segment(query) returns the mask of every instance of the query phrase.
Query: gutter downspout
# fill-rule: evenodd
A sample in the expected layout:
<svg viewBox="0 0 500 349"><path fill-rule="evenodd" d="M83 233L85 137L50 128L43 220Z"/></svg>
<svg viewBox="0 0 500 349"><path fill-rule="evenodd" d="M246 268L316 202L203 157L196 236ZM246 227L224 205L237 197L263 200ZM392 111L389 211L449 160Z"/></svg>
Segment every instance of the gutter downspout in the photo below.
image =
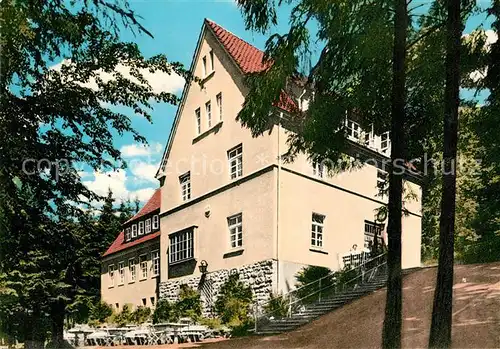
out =
<svg viewBox="0 0 500 349"><path fill-rule="evenodd" d="M281 162L280 142L281 124L281 120L283 116L283 112L280 112L278 123L278 135L277 137L278 145L277 149L278 153L278 161L277 184L277 201L276 224L276 250L277 270L276 274L277 280L277 287L276 291L279 292L280 282L280 276L279 253L279 229L280 223L279 225L280 217L280 184Z"/></svg>

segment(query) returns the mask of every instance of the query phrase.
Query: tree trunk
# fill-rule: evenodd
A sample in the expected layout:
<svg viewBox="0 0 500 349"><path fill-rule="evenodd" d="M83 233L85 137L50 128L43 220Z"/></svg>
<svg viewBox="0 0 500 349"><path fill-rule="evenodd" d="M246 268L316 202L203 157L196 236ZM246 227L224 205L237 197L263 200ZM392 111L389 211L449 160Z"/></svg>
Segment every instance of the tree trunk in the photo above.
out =
<svg viewBox="0 0 500 349"><path fill-rule="evenodd" d="M64 322L65 308L64 303L59 302L52 305L51 308L51 348L64 348L65 346L63 333L64 329Z"/></svg>
<svg viewBox="0 0 500 349"><path fill-rule="evenodd" d="M388 229L388 247L387 264L388 270L387 293L382 343L384 348L401 348L401 337L402 317L401 313L402 305L401 247L401 221L402 213L403 175L402 171L394 166L404 159L405 142L404 137L405 103L406 95L405 90L406 70L406 46L408 19L406 0L394 0L395 17L394 22L393 75L391 117L391 160L392 166L389 175Z"/></svg>
<svg viewBox="0 0 500 349"><path fill-rule="evenodd" d="M42 323L40 309L35 307L29 317L26 318L26 323L24 324L26 332L26 337L24 343L24 349L44 349L45 343L45 334L44 327Z"/></svg>
<svg viewBox="0 0 500 349"><path fill-rule="evenodd" d="M460 0L447 0L447 35L445 68L446 78L444 111L443 184L441 203L439 256L437 281L435 292L429 343L429 348L449 348L451 343L453 279L455 212L456 188L456 164L458 129L459 88L460 84L460 42L462 30L462 25L460 15Z"/></svg>

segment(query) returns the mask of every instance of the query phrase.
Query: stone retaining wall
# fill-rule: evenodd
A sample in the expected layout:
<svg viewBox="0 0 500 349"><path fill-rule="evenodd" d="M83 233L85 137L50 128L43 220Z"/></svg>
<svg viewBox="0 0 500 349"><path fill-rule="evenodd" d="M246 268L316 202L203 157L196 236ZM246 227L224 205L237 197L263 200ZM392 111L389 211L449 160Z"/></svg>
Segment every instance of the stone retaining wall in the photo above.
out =
<svg viewBox="0 0 500 349"><path fill-rule="evenodd" d="M178 297L180 286L185 284L199 291L201 295L204 316L210 314L212 306L217 298L220 289L222 285L228 278L231 272L238 272L240 278L245 284L250 286L254 295L254 299L258 303L262 303L266 301L273 290L273 284L275 283L277 264L275 260L270 259L262 261L230 270L220 270L207 273L204 277L198 276L184 277L166 281L160 283L159 288L160 299L164 298L172 302L176 301Z"/></svg>

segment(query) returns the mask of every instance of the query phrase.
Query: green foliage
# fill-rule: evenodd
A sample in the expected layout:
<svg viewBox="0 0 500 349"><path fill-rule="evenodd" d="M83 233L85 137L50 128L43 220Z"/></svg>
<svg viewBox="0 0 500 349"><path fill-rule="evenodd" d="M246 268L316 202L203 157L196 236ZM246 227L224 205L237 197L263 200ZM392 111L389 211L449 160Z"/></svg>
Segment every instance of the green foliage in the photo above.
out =
<svg viewBox="0 0 500 349"><path fill-rule="evenodd" d="M90 320L96 321L100 324L104 323L107 319L113 315L113 310L112 306L107 303L103 301L99 301L91 306L90 311Z"/></svg>
<svg viewBox="0 0 500 349"><path fill-rule="evenodd" d="M178 314L175 310L174 306L166 299L159 299L154 310L152 318L154 324L166 322L176 322L178 319Z"/></svg>
<svg viewBox="0 0 500 349"><path fill-rule="evenodd" d="M199 292L195 290L187 285L181 285L179 295L179 300L176 302L174 307L178 317L189 317L195 321L201 316L202 312L201 296L200 296Z"/></svg>
<svg viewBox="0 0 500 349"><path fill-rule="evenodd" d="M142 324L148 321L150 318L152 314L151 309L148 307L142 306L138 306L132 314L131 318L133 323L138 324Z"/></svg>
<svg viewBox="0 0 500 349"><path fill-rule="evenodd" d="M113 323L117 326L119 327L123 327L129 324L134 323L135 323L135 319L131 310L131 305L127 304L124 304L122 309L120 312L116 313L112 316L111 321Z"/></svg>
<svg viewBox="0 0 500 349"><path fill-rule="evenodd" d="M331 289L331 286L335 284L334 275L329 268L317 266L305 266L295 276L297 282L296 285L297 290L296 295L297 298L302 299L302 302L313 302L317 300L320 289ZM320 278L322 282L318 282Z"/></svg>
<svg viewBox="0 0 500 349"><path fill-rule="evenodd" d="M289 312L289 302L283 296L283 294L277 294L271 293L268 302L264 305L264 309L265 313L270 315L276 318L281 318L287 316Z"/></svg>
<svg viewBox="0 0 500 349"><path fill-rule="evenodd" d="M239 278L239 274L235 273L230 275L226 281L221 287L219 294L214 306L215 311L218 315L223 323L226 324L232 328L246 328L244 327L252 321L249 314L253 298L251 287L245 285Z"/></svg>
<svg viewBox="0 0 500 349"><path fill-rule="evenodd" d="M89 1L83 5L73 1L6 0L1 2L0 17L2 36L0 94L0 222L0 275L6 279L6 285L15 292L11 323L18 321L25 324L25 335L42 342L46 337L45 324L62 329L65 314L81 321L80 314L88 312L88 306L99 294L99 258L116 233L118 225L112 223L105 234L96 233L95 219L84 209L104 198L90 191L83 183L77 169L82 167L105 172L127 167L119 151L115 148L113 135L131 135L135 141L144 143L145 139L131 125L130 114L140 115L150 122L152 102L176 104L179 97L167 92L156 93L144 77L145 73L176 73L188 77L180 64L170 64L163 54L145 59L136 43L120 42L120 29L132 30L147 35L151 35L139 22L127 2ZM104 207L108 219L111 208L108 200ZM114 75L114 79L103 79L103 72ZM124 66L131 69L129 74L116 69ZM15 335L20 339L24 336L18 331ZM33 162L23 163L30 158ZM37 163L41 159L49 160Z"/></svg>
<svg viewBox="0 0 500 349"><path fill-rule="evenodd" d="M218 318L211 318L201 317L198 321L200 325L207 326L208 328L217 330L221 328L222 326L221 320Z"/></svg>

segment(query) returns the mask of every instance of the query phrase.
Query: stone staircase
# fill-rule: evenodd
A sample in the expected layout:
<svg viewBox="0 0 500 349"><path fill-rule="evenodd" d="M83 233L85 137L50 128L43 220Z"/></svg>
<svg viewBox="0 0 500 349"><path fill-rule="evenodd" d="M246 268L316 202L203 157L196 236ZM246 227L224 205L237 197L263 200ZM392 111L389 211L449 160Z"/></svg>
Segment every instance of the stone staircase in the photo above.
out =
<svg viewBox="0 0 500 349"><path fill-rule="evenodd" d="M280 333L289 331L310 322L314 319L340 307L375 291L385 286L387 278L387 271L385 265L367 282L359 284L351 290L336 294L332 296L323 299L314 303L303 306L301 310L289 317L278 319L269 319L267 323L262 325L257 329L257 333L267 335Z"/></svg>

